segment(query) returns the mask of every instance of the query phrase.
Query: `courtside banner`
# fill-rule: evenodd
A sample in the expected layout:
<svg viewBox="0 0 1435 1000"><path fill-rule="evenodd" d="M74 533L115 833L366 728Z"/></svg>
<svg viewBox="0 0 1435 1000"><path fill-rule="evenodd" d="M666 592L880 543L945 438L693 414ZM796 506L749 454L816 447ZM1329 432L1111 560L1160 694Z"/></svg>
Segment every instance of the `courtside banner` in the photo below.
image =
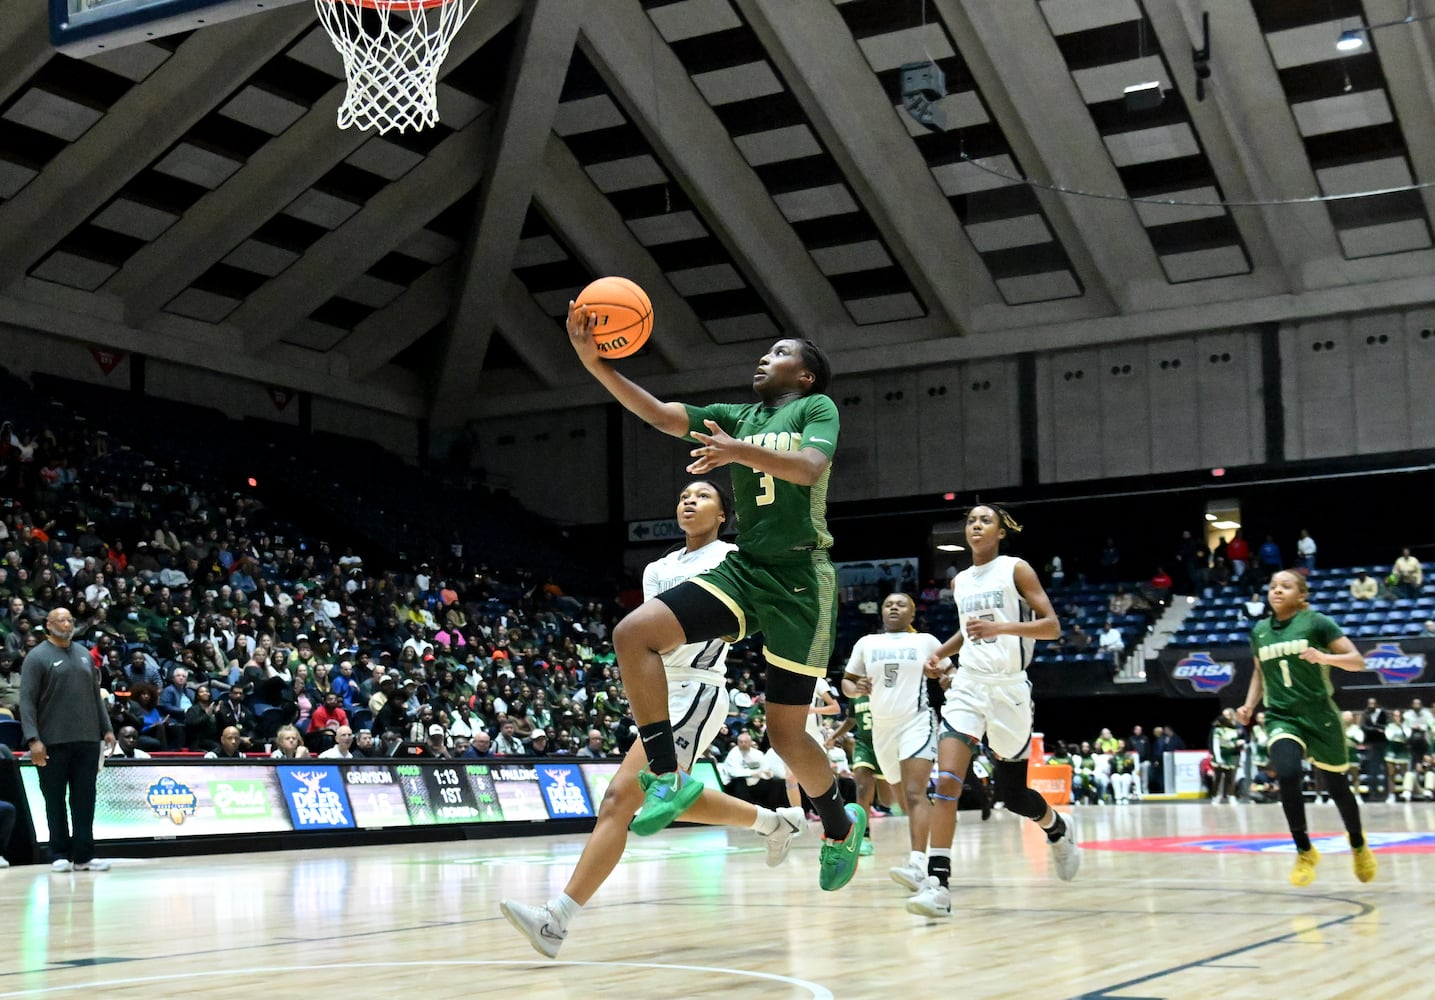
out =
<svg viewBox="0 0 1435 1000"><path fill-rule="evenodd" d="M396 774L397 766L381 763L342 766L344 781L355 823L359 828L376 829L410 826L412 821L406 804L404 790Z"/></svg>
<svg viewBox="0 0 1435 1000"><path fill-rule="evenodd" d="M547 821L549 816L540 786L535 764L531 762L508 762L498 758L502 762L491 765L476 765L470 768L470 780L474 781L476 790L481 782L495 794L505 821Z"/></svg>
<svg viewBox="0 0 1435 1000"><path fill-rule="evenodd" d="M1183 698L1218 698L1223 705L1240 704L1248 690L1253 664L1249 645L1164 648L1154 666L1148 663L1147 674L1159 680L1165 696ZM1335 691L1357 689L1373 693L1370 689L1406 688L1418 696L1417 688L1429 686L1432 680L1426 669L1427 659L1435 650L1435 641L1420 639L1390 639L1375 637L1350 637L1366 661L1366 670L1359 672L1331 669L1330 676Z"/></svg>
<svg viewBox="0 0 1435 1000"><path fill-rule="evenodd" d="M522 823L593 818L620 764L616 761L538 760L399 761L378 759L342 763L315 759L281 762L264 759L219 764L198 760L108 761L97 777L96 841L190 838L299 831L373 830L436 825ZM36 769L26 763L18 770L38 843L49 843L49 832ZM696 762L693 775L709 787L722 788L715 765L705 760Z"/></svg>
<svg viewBox="0 0 1435 1000"><path fill-rule="evenodd" d="M317 830L350 829L356 826L339 766L328 762L314 761L301 764L281 764L276 767L278 778L295 830Z"/></svg>
<svg viewBox="0 0 1435 1000"><path fill-rule="evenodd" d="M536 769L539 783L551 819L573 819L592 818L595 813L579 764L571 762L545 762L537 763Z"/></svg>
<svg viewBox="0 0 1435 1000"><path fill-rule="evenodd" d="M196 764L187 766L156 762L121 763L108 761L97 777L95 829L96 840L161 838L171 839L218 835L283 832L293 829L273 767L261 766L253 768ZM29 766L21 768L21 777L38 842L49 843L49 831L36 768Z"/></svg>
<svg viewBox="0 0 1435 1000"><path fill-rule="evenodd" d="M616 762L600 762L586 763L580 764L588 791L590 801L596 810L600 805L609 785L616 775L620 765Z"/></svg>

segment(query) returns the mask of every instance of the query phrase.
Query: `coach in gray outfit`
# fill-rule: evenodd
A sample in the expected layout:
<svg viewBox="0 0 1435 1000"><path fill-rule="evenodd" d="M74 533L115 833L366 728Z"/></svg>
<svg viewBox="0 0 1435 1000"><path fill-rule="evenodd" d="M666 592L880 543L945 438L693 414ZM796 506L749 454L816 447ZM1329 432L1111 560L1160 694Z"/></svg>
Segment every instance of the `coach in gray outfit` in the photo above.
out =
<svg viewBox="0 0 1435 1000"><path fill-rule="evenodd" d="M71 644L75 623L68 608L55 607L46 618L47 639L26 655L22 665L20 703L22 729L45 801L54 871L105 870L109 863L95 860L93 830L101 740L112 745L115 741L93 661L85 648Z"/></svg>

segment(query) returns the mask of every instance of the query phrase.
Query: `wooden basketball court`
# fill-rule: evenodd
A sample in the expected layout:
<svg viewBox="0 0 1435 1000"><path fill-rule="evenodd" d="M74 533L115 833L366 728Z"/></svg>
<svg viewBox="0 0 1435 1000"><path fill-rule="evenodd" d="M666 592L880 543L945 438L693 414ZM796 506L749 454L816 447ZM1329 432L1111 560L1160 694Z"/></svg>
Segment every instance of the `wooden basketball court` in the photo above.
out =
<svg viewBox="0 0 1435 1000"><path fill-rule="evenodd" d="M1376 883L1361 885L1333 836L1314 887L1296 891L1285 882L1290 860L1278 805L1143 804L1078 810L1079 838L1088 847L1078 881L1065 885L1048 876L1045 842L1030 825L1000 811L986 824L964 813L954 860L954 919L938 922L909 915L886 869L906 859L904 819L875 823L877 851L847 889L829 896L816 889L815 835L799 840L786 866L769 871L756 837L745 831L682 829L632 843L628 858L576 922L557 962L544 960L502 919L497 904L505 895L536 903L561 888L584 840L572 836L153 860L117 860L109 873L57 875L40 866L0 871L0 894L11 928L0 951L0 997L257 997L285 995L471 997L927 997L1327 997L1416 995L1427 983L1430 862L1419 853L1435 846L1430 805L1373 805L1364 814L1382 866ZM1334 806L1314 805L1310 816L1316 833L1340 830Z"/></svg>

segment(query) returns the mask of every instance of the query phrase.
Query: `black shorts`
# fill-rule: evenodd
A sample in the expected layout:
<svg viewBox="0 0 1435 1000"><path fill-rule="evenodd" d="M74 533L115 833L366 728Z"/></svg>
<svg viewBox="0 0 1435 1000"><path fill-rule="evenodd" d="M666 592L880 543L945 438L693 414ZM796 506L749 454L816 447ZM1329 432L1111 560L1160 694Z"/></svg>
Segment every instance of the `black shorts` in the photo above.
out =
<svg viewBox="0 0 1435 1000"><path fill-rule="evenodd" d="M701 586L689 580L657 595L655 599L663 602L673 613L683 628L686 642L697 642L717 638L733 641L741 637L741 625L731 607L717 596L710 587ZM816 686L817 675L796 672L765 658L766 670L765 698L769 703L787 705L811 705Z"/></svg>

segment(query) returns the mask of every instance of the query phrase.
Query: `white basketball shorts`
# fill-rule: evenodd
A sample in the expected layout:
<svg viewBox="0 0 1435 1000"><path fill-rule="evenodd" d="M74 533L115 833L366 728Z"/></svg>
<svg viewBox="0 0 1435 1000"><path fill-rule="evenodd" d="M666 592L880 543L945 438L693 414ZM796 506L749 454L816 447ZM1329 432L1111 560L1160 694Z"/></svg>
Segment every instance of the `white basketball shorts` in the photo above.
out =
<svg viewBox="0 0 1435 1000"><path fill-rule="evenodd" d="M936 759L937 728L934 713L929 709L907 719L873 717L872 741L880 775L888 781L900 782L901 761L914 758L932 761Z"/></svg>
<svg viewBox="0 0 1435 1000"><path fill-rule="evenodd" d="M958 669L946 694L941 714L944 727L979 740L985 735L988 745L997 756L1005 760L1023 760L1029 757L1032 727L1032 706L1029 682L1024 674L993 681L973 679Z"/></svg>
<svg viewBox="0 0 1435 1000"><path fill-rule="evenodd" d="M725 687L697 682L669 682L669 716L672 722L677 761L682 770L691 771L694 761L707 750L725 723L728 707L728 696Z"/></svg>

